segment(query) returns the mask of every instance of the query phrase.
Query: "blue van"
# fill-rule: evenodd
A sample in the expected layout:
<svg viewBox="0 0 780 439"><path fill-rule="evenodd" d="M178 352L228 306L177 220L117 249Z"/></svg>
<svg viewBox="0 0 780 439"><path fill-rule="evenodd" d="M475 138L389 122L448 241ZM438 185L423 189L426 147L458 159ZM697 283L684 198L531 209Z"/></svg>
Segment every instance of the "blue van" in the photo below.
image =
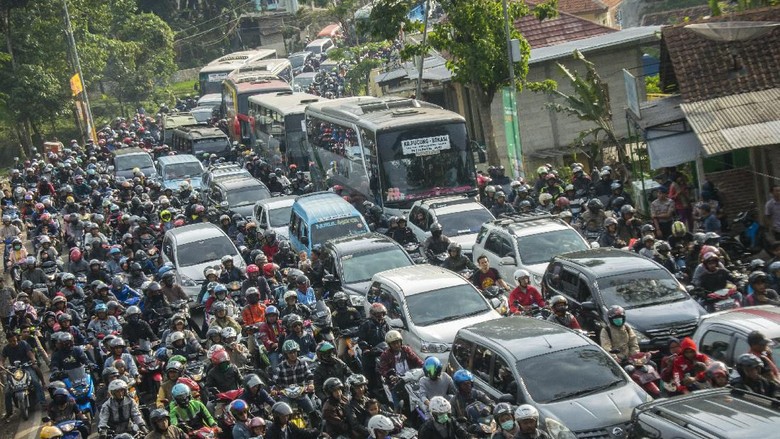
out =
<svg viewBox="0 0 780 439"><path fill-rule="evenodd" d="M299 196L292 206L289 228L289 239L296 252L305 251L310 255L313 246L335 238L360 235L369 233L369 227L363 216L349 203L335 193L329 192L318 192Z"/></svg>

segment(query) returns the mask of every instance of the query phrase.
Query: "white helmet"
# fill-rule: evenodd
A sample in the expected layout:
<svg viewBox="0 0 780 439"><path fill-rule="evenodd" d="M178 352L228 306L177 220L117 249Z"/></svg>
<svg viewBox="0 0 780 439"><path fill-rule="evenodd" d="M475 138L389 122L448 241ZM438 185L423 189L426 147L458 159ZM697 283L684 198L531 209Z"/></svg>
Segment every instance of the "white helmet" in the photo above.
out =
<svg viewBox="0 0 780 439"><path fill-rule="evenodd" d="M538 421L539 416L539 412L534 406L527 404L523 404L518 407L515 411L514 416L517 421L529 419L534 419Z"/></svg>
<svg viewBox="0 0 780 439"><path fill-rule="evenodd" d="M176 331L170 334L170 342L171 344L181 340L185 340L185 336L183 332L179 331Z"/></svg>
<svg viewBox="0 0 780 439"><path fill-rule="evenodd" d="M429 404L430 412L433 413L451 413L451 405L444 397L440 396L436 396L431 399Z"/></svg>
<svg viewBox="0 0 780 439"><path fill-rule="evenodd" d="M515 280L518 280L523 277L529 277L530 280L530 274L527 270L523 269L519 269L514 272L513 276Z"/></svg>
<svg viewBox="0 0 780 439"><path fill-rule="evenodd" d="M222 329L221 336L224 340L225 339L233 337L237 337L237 333L235 329L231 327L226 327Z"/></svg>
<svg viewBox="0 0 780 439"><path fill-rule="evenodd" d="M297 300L297 295L296 291L290 290L288 290L284 295L283 297L285 301L289 298L292 297L296 298Z"/></svg>
<svg viewBox="0 0 780 439"><path fill-rule="evenodd" d="M390 419L383 415L375 415L369 420L368 425L369 432L373 435L375 430L381 430L387 432L392 432L395 428L393 423Z"/></svg>
<svg viewBox="0 0 780 439"><path fill-rule="evenodd" d="M397 341L403 341L403 338L400 332L396 330L392 330L387 332L385 336L385 342L389 344L394 342Z"/></svg>
<svg viewBox="0 0 780 439"><path fill-rule="evenodd" d="M126 382L124 380L120 379L116 379L110 382L108 389L110 393L112 393L118 390L127 390L128 386Z"/></svg>

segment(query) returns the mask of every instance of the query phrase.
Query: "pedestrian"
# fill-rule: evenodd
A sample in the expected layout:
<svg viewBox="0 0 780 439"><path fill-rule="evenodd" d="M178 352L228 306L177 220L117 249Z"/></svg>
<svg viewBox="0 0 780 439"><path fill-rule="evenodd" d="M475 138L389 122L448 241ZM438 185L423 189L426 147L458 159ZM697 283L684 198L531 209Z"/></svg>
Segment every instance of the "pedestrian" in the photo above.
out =
<svg viewBox="0 0 780 439"><path fill-rule="evenodd" d="M765 212L767 227L772 229L775 241L780 241L780 185L777 184L772 186L771 192L772 196L765 205Z"/></svg>
<svg viewBox="0 0 780 439"><path fill-rule="evenodd" d="M690 196L690 188L687 182L687 178L683 173L678 173L674 182L670 185L669 192L669 197L674 201L675 209L680 220L690 229L692 225L692 210Z"/></svg>
<svg viewBox="0 0 780 439"><path fill-rule="evenodd" d="M674 201L669 198L668 195L669 189L665 186L660 186L657 191L657 199L652 202L650 207L652 220L656 228L656 238L665 239L671 235L671 227L674 220L675 208Z"/></svg>

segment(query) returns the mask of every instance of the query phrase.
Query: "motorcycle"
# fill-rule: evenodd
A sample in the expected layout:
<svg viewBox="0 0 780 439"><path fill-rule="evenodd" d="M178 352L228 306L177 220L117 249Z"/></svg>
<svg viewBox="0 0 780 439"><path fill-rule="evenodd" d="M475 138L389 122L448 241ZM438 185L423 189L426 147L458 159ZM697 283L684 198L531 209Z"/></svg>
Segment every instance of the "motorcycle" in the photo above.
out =
<svg viewBox="0 0 780 439"><path fill-rule="evenodd" d="M412 425L418 428L428 419L429 415L427 408L421 395L420 383L423 373L423 369L414 369L407 372L403 377L404 386L408 399L408 409Z"/></svg>
<svg viewBox="0 0 780 439"><path fill-rule="evenodd" d="M155 398L158 393L162 379L162 363L151 352L151 347L135 347L131 352L137 364L139 373L141 377L141 382L138 387L139 392L146 395L151 398Z"/></svg>
<svg viewBox="0 0 780 439"><path fill-rule="evenodd" d="M26 368L31 367L31 363L22 363L16 360L10 369L3 368L8 374L8 378L5 391L9 391L13 392L13 403L21 413L23 419L28 421L30 408L30 390L32 387L32 377Z"/></svg>
<svg viewBox="0 0 780 439"><path fill-rule="evenodd" d="M510 309L508 305L508 298L506 292L501 288L495 285L481 291L483 295L493 306L502 316L508 316Z"/></svg>
<svg viewBox="0 0 780 439"><path fill-rule="evenodd" d="M311 309L311 329L316 341L327 341L334 343L335 341L333 333L331 312L324 300L318 300Z"/></svg>
<svg viewBox="0 0 780 439"><path fill-rule="evenodd" d="M84 366L61 372L66 376L62 380L75 400L78 407L81 412L86 414L91 421L96 412L95 401L94 384L91 375Z"/></svg>
<svg viewBox="0 0 780 439"><path fill-rule="evenodd" d="M738 299L739 295L739 290L735 287L727 287L715 291L709 292L702 289L692 289L691 293L696 299L700 305L710 313L738 308L741 306Z"/></svg>
<svg viewBox="0 0 780 439"><path fill-rule="evenodd" d="M5 238L4 243L4 271L8 271L9 258L12 247L12 243L14 238Z"/></svg>
<svg viewBox="0 0 780 439"><path fill-rule="evenodd" d="M441 266L447 258L448 254L447 252L435 253L429 250L426 254L427 255L428 263L435 266Z"/></svg>
<svg viewBox="0 0 780 439"><path fill-rule="evenodd" d="M421 253L420 248L420 243L408 243L403 245L404 249L409 255L412 259L415 264L422 264L427 263L427 258Z"/></svg>
<svg viewBox="0 0 780 439"><path fill-rule="evenodd" d="M88 423L80 419L75 419L71 420L65 420L54 425L62 431L63 435L60 439L87 439L91 429ZM43 422L49 425L52 425L51 421L48 417L44 417Z"/></svg>
<svg viewBox="0 0 780 439"><path fill-rule="evenodd" d="M488 438L496 431L496 422L492 415L491 416L490 408L480 401L476 401L466 406L466 418L459 419L460 422L464 422L469 433L477 437Z"/></svg>
<svg viewBox="0 0 780 439"><path fill-rule="evenodd" d="M357 335L359 327L356 326L342 330L336 328L337 334L337 346L344 345L343 352L340 358L343 361L352 369L354 373L362 373L362 366L361 361L362 355Z"/></svg>
<svg viewBox="0 0 780 439"><path fill-rule="evenodd" d="M661 378L655 367L647 363L651 355L650 353L638 352L630 357L627 364L624 369L637 385L643 388L646 392L655 398L659 398L661 393L657 383Z"/></svg>
<svg viewBox="0 0 780 439"><path fill-rule="evenodd" d="M287 401L293 410L293 414L290 417L289 422L299 428L305 428L308 423L307 416L301 409L296 402L300 398L304 397L306 388L302 386L292 385L281 389L279 392Z"/></svg>

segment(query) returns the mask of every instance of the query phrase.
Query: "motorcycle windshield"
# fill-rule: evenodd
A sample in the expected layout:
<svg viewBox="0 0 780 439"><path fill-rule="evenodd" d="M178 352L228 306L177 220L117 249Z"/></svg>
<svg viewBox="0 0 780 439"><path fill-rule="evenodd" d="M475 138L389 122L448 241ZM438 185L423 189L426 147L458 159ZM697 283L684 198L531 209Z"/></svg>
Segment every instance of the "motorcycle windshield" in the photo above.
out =
<svg viewBox="0 0 780 439"><path fill-rule="evenodd" d="M66 371L68 376L68 378L72 385L77 385L77 384L86 382L87 375L83 367L76 367L78 368L71 369Z"/></svg>

